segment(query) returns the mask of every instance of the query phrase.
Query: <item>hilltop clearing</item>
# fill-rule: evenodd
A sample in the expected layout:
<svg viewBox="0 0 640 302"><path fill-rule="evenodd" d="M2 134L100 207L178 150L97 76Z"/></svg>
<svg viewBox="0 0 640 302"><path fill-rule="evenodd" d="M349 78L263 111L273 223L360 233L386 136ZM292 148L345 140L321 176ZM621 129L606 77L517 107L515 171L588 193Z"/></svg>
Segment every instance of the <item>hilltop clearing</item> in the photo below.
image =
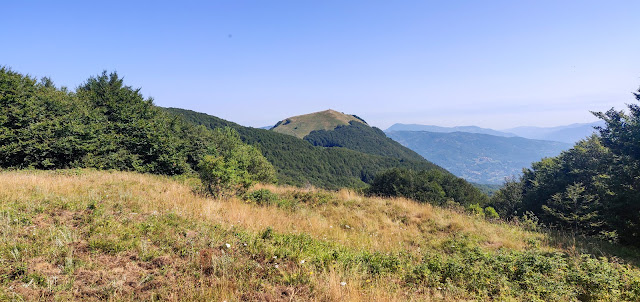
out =
<svg viewBox="0 0 640 302"><path fill-rule="evenodd" d="M311 132L315 130L332 130L339 126L349 125L351 121L367 125L368 125L365 121L354 115L349 115L329 109L327 110L313 113L290 117L277 123L271 130L276 132L295 136L299 138L303 138Z"/></svg>

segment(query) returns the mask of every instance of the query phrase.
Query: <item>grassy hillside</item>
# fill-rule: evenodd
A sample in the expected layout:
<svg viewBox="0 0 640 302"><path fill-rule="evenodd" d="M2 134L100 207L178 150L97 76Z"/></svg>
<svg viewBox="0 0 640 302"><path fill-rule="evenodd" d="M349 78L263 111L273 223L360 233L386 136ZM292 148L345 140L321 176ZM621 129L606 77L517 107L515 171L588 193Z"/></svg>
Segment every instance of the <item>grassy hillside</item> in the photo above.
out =
<svg viewBox="0 0 640 302"><path fill-rule="evenodd" d="M618 258L605 258L606 254L580 255L581 247L564 249L558 247L563 241L515 227L403 199L366 198L346 190L335 193L270 186L255 187L248 199L213 200L194 195L189 181L127 172L100 172L89 170L0 172L0 300L112 300L227 301L250 300L287 301L421 301L425 300L586 301L638 301L640 297L640 270Z"/></svg>
<svg viewBox="0 0 640 302"><path fill-rule="evenodd" d="M443 167L452 173L471 182L491 184L503 184L505 177L521 174L523 168L530 167L532 162L538 161L544 157L556 156L564 150L571 148L571 144L551 141L534 140L518 137L503 137L485 134L460 132L446 133L439 133L420 131L394 131L386 134L401 144L417 152L425 158Z"/></svg>
<svg viewBox="0 0 640 302"><path fill-rule="evenodd" d="M302 115L290 117L277 123L271 130L276 132L294 136L299 138L303 138L308 135L311 131L318 130L332 130L339 126L349 125L350 122L355 122L367 125L365 121L355 116L346 114L329 109L328 110Z"/></svg>
<svg viewBox="0 0 640 302"><path fill-rule="evenodd" d="M401 167L419 170L424 169L432 169L445 170L423 159L419 160L411 160L368 154L344 148L327 148L317 147L302 139L268 130L246 127L209 115L189 110L174 108L165 108L169 112L181 116L187 121L210 128L230 127L238 131L245 143L259 146L263 154L273 165L277 170L280 183L300 186L308 184L324 188L359 187L372 180L375 174L393 167Z"/></svg>

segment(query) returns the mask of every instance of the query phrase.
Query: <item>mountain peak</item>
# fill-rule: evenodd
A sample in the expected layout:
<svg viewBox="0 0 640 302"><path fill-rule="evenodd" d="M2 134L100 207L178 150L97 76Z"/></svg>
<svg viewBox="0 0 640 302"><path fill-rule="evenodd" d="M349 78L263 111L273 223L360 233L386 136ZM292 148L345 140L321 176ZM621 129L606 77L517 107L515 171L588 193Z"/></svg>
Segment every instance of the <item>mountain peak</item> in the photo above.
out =
<svg viewBox="0 0 640 302"><path fill-rule="evenodd" d="M354 115L350 115L331 109L302 115L290 117L278 122L272 129L273 131L298 137L299 138L303 138L311 132L315 130L332 130L341 125L349 125L349 123L353 121L368 125L364 120Z"/></svg>

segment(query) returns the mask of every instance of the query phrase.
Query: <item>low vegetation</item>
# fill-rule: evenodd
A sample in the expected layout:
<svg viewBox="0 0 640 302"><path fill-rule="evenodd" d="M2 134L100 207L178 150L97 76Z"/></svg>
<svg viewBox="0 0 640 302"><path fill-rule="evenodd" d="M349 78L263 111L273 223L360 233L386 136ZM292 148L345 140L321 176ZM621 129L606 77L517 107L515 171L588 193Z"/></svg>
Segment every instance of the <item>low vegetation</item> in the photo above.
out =
<svg viewBox="0 0 640 302"><path fill-rule="evenodd" d="M282 301L289 300L410 301L414 300L637 301L640 297L640 271L620 258L569 248L560 248L557 239L518 227L401 198L364 197L349 190L334 192L263 185L252 186L241 198L213 199L197 194L198 180L135 173L88 170L23 171L0 172L0 300L189 300L212 301L261 300Z"/></svg>

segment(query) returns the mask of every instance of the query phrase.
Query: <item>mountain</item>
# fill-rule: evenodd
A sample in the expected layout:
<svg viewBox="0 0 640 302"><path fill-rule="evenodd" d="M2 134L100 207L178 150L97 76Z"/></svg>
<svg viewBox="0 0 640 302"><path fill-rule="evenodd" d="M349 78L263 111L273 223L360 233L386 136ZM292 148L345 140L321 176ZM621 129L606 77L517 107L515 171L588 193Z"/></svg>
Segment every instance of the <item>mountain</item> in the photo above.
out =
<svg viewBox="0 0 640 302"><path fill-rule="evenodd" d="M575 143L580 140L586 138L596 131L593 127L598 126L602 126L605 124L601 121L590 123L577 123L565 126L551 127L533 127L529 126L512 128L503 130L503 131L513 133L521 137L532 139L549 140L570 143Z"/></svg>
<svg viewBox="0 0 640 302"><path fill-rule="evenodd" d="M367 183L371 183L376 175L394 168L418 171L426 170L435 172L438 177L434 182L443 189L444 196L462 205L477 204L481 205L487 203L487 196L471 184L440 167L426 160L421 156L386 137L381 130L372 128L361 122L350 121L348 126L344 125L327 132L319 132L316 136L309 134L313 137L323 137L335 142L352 141L349 146L362 151L339 146L330 147L315 146L306 140L273 131L242 126L213 116L188 110L173 108L165 108L168 112L180 116L186 121L210 128L230 127L236 130L245 143L258 146L263 154L276 170L279 183L299 186L310 185L331 189L346 187L365 188ZM351 141L348 134L357 132L359 137ZM375 149L377 143L379 148ZM375 135L369 139L366 138Z"/></svg>
<svg viewBox="0 0 640 302"><path fill-rule="evenodd" d="M302 138L315 146L326 147L341 147L369 154L396 158L404 160L424 161L424 158L410 149L405 147L386 136L383 131L375 127L371 127L362 119L354 115L349 115L332 110L324 111L288 118L278 123L272 130L273 131L298 137L303 134L308 133Z"/></svg>
<svg viewBox="0 0 640 302"><path fill-rule="evenodd" d="M435 169L448 173L440 167L415 154L420 160L401 157L391 157L365 153L340 147L330 148L315 146L307 141L294 136L257 128L247 127L206 114L178 108L164 108L167 112L181 117L186 121L212 129L224 127L229 127L235 129L245 143L258 146L263 154L276 169L280 183L300 186L309 184L319 187L333 189L344 187L361 187L372 180L377 173L394 167L420 170L425 169L429 170Z"/></svg>
<svg viewBox="0 0 640 302"><path fill-rule="evenodd" d="M291 135L299 138L303 138L311 132L315 130L332 130L339 126L349 125L351 121L367 125L365 121L354 115L349 115L329 109L328 110L302 115L290 117L279 122L270 130L272 130L279 133Z"/></svg>
<svg viewBox="0 0 640 302"><path fill-rule="evenodd" d="M399 131L424 131L440 133L462 132L473 133L487 134L491 135L507 137L513 137L518 135L511 133L507 131L504 132L491 129L474 126L467 126L445 127L431 125L409 124L396 123L387 129L386 128L385 132Z"/></svg>
<svg viewBox="0 0 640 302"><path fill-rule="evenodd" d="M403 145L415 151L432 162L441 166L457 176L476 183L499 184L503 182L505 177L518 174L526 167L529 167L532 162L537 161L544 157L556 156L562 151L571 148L571 144L561 142L534 140L518 137L503 137L484 134L459 132L445 133L439 133L423 131L395 131L387 132L388 136Z"/></svg>

